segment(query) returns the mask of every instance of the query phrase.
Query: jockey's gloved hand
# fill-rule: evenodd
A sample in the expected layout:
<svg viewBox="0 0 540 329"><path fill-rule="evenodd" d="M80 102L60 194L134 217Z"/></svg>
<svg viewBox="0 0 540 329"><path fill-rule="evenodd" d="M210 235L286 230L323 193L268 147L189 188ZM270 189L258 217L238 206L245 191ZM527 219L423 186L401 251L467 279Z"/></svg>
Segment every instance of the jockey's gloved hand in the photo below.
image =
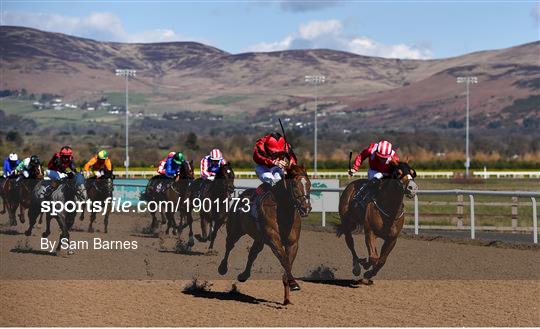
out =
<svg viewBox="0 0 540 329"><path fill-rule="evenodd" d="M90 172L88 171L84 171L83 174L85 178L88 178L90 176Z"/></svg>
<svg viewBox="0 0 540 329"><path fill-rule="evenodd" d="M103 176L103 172L101 171L97 171L99 172L95 172L97 173L95 174L97 178L101 178L99 177Z"/></svg>
<svg viewBox="0 0 540 329"><path fill-rule="evenodd" d="M27 178L30 176L29 172L25 170L24 172L23 170L23 175L26 179Z"/></svg>
<svg viewBox="0 0 540 329"><path fill-rule="evenodd" d="M211 175L206 178L210 181L214 181L215 180L215 176L213 175Z"/></svg>
<svg viewBox="0 0 540 329"><path fill-rule="evenodd" d="M279 167L281 168L285 168L286 164L287 165L286 161L278 159L276 159L275 161L274 159L274 164Z"/></svg>
<svg viewBox="0 0 540 329"><path fill-rule="evenodd" d="M351 176L351 177L358 171L354 169L352 169L348 171L349 176Z"/></svg>

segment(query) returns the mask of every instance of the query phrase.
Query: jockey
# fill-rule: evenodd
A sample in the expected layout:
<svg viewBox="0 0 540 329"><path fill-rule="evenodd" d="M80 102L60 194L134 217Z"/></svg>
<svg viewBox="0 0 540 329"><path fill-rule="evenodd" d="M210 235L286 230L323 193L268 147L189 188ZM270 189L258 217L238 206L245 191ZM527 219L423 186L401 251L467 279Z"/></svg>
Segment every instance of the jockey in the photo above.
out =
<svg viewBox="0 0 540 329"><path fill-rule="evenodd" d="M366 187L367 194L363 199L364 201L369 199L373 193L372 192L377 190L383 178L391 175L392 167L392 163L399 161L399 157L393 148L391 143L385 140L382 140L377 143L371 143L369 147L363 150L360 154L356 156L353 167L349 172L350 177L351 176L358 171L360 166L365 159L369 159L368 180Z"/></svg>
<svg viewBox="0 0 540 329"><path fill-rule="evenodd" d="M22 161L19 164L15 169L16 173L22 175L22 177L27 178L32 178L34 179L38 177L31 177L31 174L35 172L40 175L42 171L41 164L38 156L37 155L33 155L30 157L26 158ZM38 170L34 171L34 169Z"/></svg>
<svg viewBox="0 0 540 329"><path fill-rule="evenodd" d="M3 167L3 177L6 178L15 174L15 170L17 166L18 166L20 162L18 159L18 155L16 153L12 153L4 160Z"/></svg>
<svg viewBox="0 0 540 329"><path fill-rule="evenodd" d="M200 169L201 179L209 181L213 181L217 172L220 170L221 166L226 163L221 151L218 149L213 149L210 154L206 156L201 160Z"/></svg>
<svg viewBox="0 0 540 329"><path fill-rule="evenodd" d="M83 169L86 177L90 177L91 171L95 175L91 178L100 178L102 177L106 179L111 178L112 176L113 169L111 161L109 157L109 153L105 150L101 150L95 155L85 164Z"/></svg>
<svg viewBox="0 0 540 329"><path fill-rule="evenodd" d="M77 172L73 160L73 149L69 146L63 146L59 152L54 154L50 161L49 160L48 167L49 171L55 171L59 173L60 178L65 177L66 172ZM54 180L54 176L57 176L53 174L52 180Z"/></svg>
<svg viewBox="0 0 540 329"><path fill-rule="evenodd" d="M165 166L168 159L174 157L174 154L175 156L176 152L172 151L166 156L168 157L163 158L160 162L158 166L157 172L160 174L164 174L165 172Z"/></svg>
<svg viewBox="0 0 540 329"><path fill-rule="evenodd" d="M253 159L256 164L255 171L258 178L263 182L273 186L283 178L284 174L283 168L287 165L286 159L291 164L296 164L297 160L290 144L286 143L285 138L276 132L274 132L259 139L256 143L254 147Z"/></svg>
<svg viewBox="0 0 540 329"><path fill-rule="evenodd" d="M181 167L185 161L184 153L180 152L175 152L174 156L170 157L168 157L165 163L163 170L159 171L160 174L168 178L174 178L179 172Z"/></svg>

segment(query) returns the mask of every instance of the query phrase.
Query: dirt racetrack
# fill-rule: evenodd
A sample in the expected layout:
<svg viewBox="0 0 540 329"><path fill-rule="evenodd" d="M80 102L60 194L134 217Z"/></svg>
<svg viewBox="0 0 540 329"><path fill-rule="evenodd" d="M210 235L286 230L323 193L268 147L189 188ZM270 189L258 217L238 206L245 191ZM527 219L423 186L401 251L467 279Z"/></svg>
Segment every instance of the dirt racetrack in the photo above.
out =
<svg viewBox="0 0 540 329"><path fill-rule="evenodd" d="M175 238L162 235L159 239L141 234L149 219L144 216L115 215L111 217L109 234L80 232L88 223L77 221L72 240L90 240L95 237L111 240L135 240L139 247L135 250L77 250L73 256L62 251L55 257L40 249L41 228L36 229L32 237L21 235L27 224L9 228L5 215L0 218L0 301L0 325L7 326L540 326L540 268L538 249L523 250L458 244L440 241L422 241L401 238L373 286L348 287L347 283L352 277L350 256L343 239L337 239L333 233L304 230L300 240L300 247L294 270L303 290L292 294L293 305L281 307L282 293L279 265L266 247L255 263L252 278L245 283L237 283L234 277L243 270L251 240L245 236L231 253L228 275L220 277L216 270L224 250L224 235L222 231L216 243L218 255L206 255L206 245L197 242L190 253L179 254L174 252ZM183 290L196 276L199 282L207 281L210 288L188 292ZM314 281L314 270L322 266L328 278L332 276L337 280ZM355 238L362 255L366 253L362 236ZM58 237L57 225L53 224L52 240ZM229 292L235 283L239 291ZM99 220L96 228L102 229ZM196 224L195 233L200 231Z"/></svg>

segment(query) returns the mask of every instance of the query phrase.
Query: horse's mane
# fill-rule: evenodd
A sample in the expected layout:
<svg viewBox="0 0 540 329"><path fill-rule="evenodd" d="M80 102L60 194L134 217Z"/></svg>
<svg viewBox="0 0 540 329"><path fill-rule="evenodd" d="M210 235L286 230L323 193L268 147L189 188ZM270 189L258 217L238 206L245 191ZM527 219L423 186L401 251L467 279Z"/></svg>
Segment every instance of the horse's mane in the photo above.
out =
<svg viewBox="0 0 540 329"><path fill-rule="evenodd" d="M292 164L287 170L287 178L292 178L301 175L307 175L305 168L301 165Z"/></svg>

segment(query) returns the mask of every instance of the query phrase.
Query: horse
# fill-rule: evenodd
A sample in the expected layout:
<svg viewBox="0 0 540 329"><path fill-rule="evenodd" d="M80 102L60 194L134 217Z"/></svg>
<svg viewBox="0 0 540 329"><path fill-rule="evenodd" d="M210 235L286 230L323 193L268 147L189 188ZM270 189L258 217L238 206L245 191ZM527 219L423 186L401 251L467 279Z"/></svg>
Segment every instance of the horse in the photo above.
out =
<svg viewBox="0 0 540 329"><path fill-rule="evenodd" d="M112 199L113 195L113 182L112 177L105 177L101 178L91 178L86 180L85 186L89 200L103 202L108 198ZM94 221L96 220L97 214L96 212L91 212L90 217L90 222L87 231L91 233L94 232L93 225ZM104 233L108 233L108 223L109 217L111 210L108 206L107 211L104 215ZM84 210L81 214L79 219L82 221L84 220Z"/></svg>
<svg viewBox="0 0 540 329"><path fill-rule="evenodd" d="M69 201L87 201L87 195L84 176L80 173L76 173L72 177L63 179L62 181L56 190L51 193L51 201L61 202L65 204ZM42 235L43 239L50 235L50 222L53 217L55 217L61 231L57 248L57 252L60 249L62 240L69 244L69 239L70 237L69 232L75 220L76 212L68 212L66 209L53 216L49 214L47 214L46 219L46 230ZM70 249L68 253L73 253Z"/></svg>
<svg viewBox="0 0 540 329"><path fill-rule="evenodd" d="M18 194L19 204L19 218L22 224L25 222L24 214L24 210L29 208L31 204L32 200L32 192L35 187L43 178L41 166L34 166L29 169L27 178L25 178L21 175L17 178L16 185L16 190Z"/></svg>
<svg viewBox="0 0 540 329"><path fill-rule="evenodd" d="M286 169L285 177L270 189L270 192L261 199L258 211L261 222L257 222L250 214L250 209L233 209L226 224L227 233L226 242L226 251L218 269L220 275L226 274L228 270L228 257L235 244L243 235L248 234L254 241L250 249L245 270L238 275L238 281L245 282L250 276L253 263L265 244L269 246L284 270L282 281L284 288L284 298L283 305L290 304L290 290L300 290L299 286L292 274L292 267L297 253L301 226L301 217L307 217L311 210L310 194L311 184L305 169L301 166L292 165ZM240 194L240 199L247 198L252 200L256 194L255 189L249 189Z"/></svg>
<svg viewBox="0 0 540 329"><path fill-rule="evenodd" d="M0 198L2 201L2 209L0 212L0 214L2 214L6 213L6 206L7 202L6 200L6 196L4 192L4 188L6 181L7 183L7 178L3 176L0 176Z"/></svg>
<svg viewBox="0 0 540 329"><path fill-rule="evenodd" d="M4 206L7 210L9 219L9 226L17 226L16 213L20 203L20 196L17 187L16 177L10 176L11 177L4 178L4 180L1 187ZM22 223L24 223L24 217L19 217Z"/></svg>
<svg viewBox="0 0 540 329"><path fill-rule="evenodd" d="M189 237L190 235L189 244L193 246L192 218L191 213L187 211L187 205L178 199L187 199L189 191L189 184L194 180L193 161L185 161L180 168L180 172L175 176L173 180L169 179L164 179L162 175L157 175L151 178L148 183L141 199L148 202L172 201L173 203L178 201L180 206L178 210L181 218L181 222L186 221L186 224L179 226L182 229L189 225L190 230ZM175 234L178 228L174 218L175 211L161 211L160 214L162 224L168 223L165 233L168 234L171 228ZM157 211L150 211L152 221L149 228L154 232L159 225L155 213ZM166 184L165 188L160 192L157 191L158 184Z"/></svg>
<svg viewBox="0 0 540 329"><path fill-rule="evenodd" d="M352 254L353 264L353 274L358 277L361 273L361 265L366 271L362 279L354 283L373 284L372 279L382 268L395 245L404 223L404 213L403 202L404 196L414 198L418 188L414 180L416 173L406 162L393 162L392 167L392 173L389 179L383 179L379 189L374 195L372 200L366 206L364 211L356 200L356 196L363 186L363 181L352 182L346 187L340 198L339 209L340 223L336 228L338 237L344 235L347 246ZM352 234L359 227L363 228L365 236L365 242L370 258L359 258L355 250ZM376 237L384 240L380 256L377 254L376 243Z"/></svg>
<svg viewBox="0 0 540 329"><path fill-rule="evenodd" d="M206 200L210 200L210 208L205 212L205 206L201 207L200 213L201 237L200 242L210 241L209 250L212 252L217 233L226 220L228 215L228 203L226 202L234 192L235 188L234 183L235 174L230 163L227 162L221 166L217 172L213 181L205 180L198 178L191 186L190 196L193 201L197 197L203 206ZM208 234L208 228L211 233Z"/></svg>
<svg viewBox="0 0 540 329"><path fill-rule="evenodd" d="M82 174L76 173L69 176L59 181L59 185L51 194L50 201L58 201L65 205L69 201L77 202L78 201L87 201L87 194L85 186L85 180ZM65 210L53 216L49 213L46 214L46 228L42 235L43 239L50 235L50 220L55 217L61 231L59 241L66 237L69 242L69 232L74 222L76 216L76 212L69 212ZM42 191L42 184L50 183L50 181L42 181L34 187L32 202L28 212L29 222L29 227L25 233L26 236L31 236L33 228L36 222L37 217L41 214L41 208L43 200ZM61 246L59 242L58 248Z"/></svg>

